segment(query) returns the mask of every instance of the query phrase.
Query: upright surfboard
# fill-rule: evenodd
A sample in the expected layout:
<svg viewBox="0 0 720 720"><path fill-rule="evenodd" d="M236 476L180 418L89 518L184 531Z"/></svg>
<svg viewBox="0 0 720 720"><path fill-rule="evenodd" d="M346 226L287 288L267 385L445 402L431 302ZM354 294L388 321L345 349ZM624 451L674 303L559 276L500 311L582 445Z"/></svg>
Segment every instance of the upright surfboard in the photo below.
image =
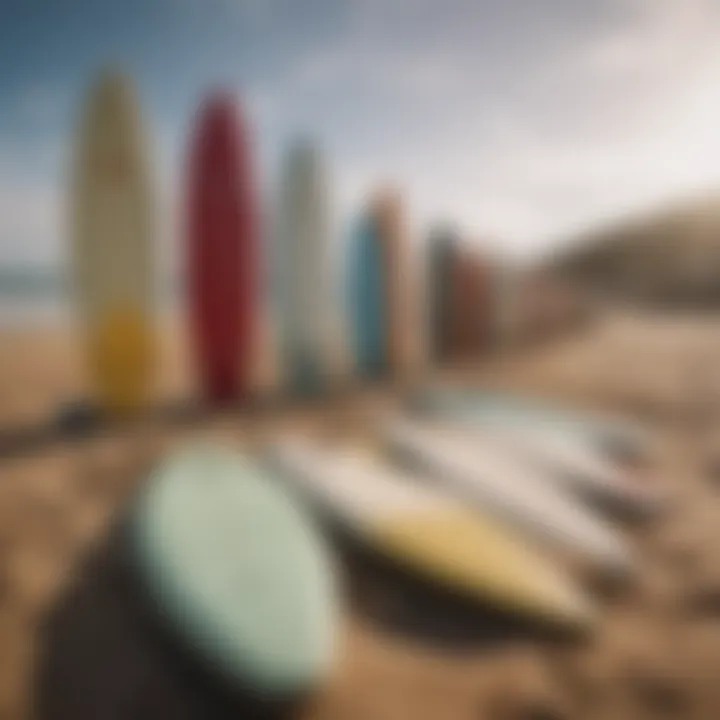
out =
<svg viewBox="0 0 720 720"><path fill-rule="evenodd" d="M259 272L257 229L258 217L247 132L230 98L220 93L209 98L201 110L190 153L188 190L187 267L191 323L195 358L202 393L207 401L213 403L231 402L247 394L252 366L252 353L257 309L256 294Z"/></svg>
<svg viewBox="0 0 720 720"><path fill-rule="evenodd" d="M153 255L153 205L148 164L138 103L130 81L115 71L101 77L89 94L79 130L74 168L72 210L72 238L74 274L78 308L85 332L87 362L94 389L104 410L111 413L125 413L137 410L148 402L153 373L155 334L152 317L154 296Z"/></svg>
<svg viewBox="0 0 720 720"><path fill-rule="evenodd" d="M306 691L323 680L331 666L338 612L331 556L316 528L282 484L249 457L221 447L199 446L174 454L155 469L133 509L131 532L132 556L147 589L162 617L192 651L229 678L266 694L282 694Z"/></svg>
<svg viewBox="0 0 720 720"><path fill-rule="evenodd" d="M523 303L523 272L510 258L497 258L495 271L494 294L494 304L496 319L497 341L502 349L508 349L521 342L525 333L525 323Z"/></svg>
<svg viewBox="0 0 720 720"><path fill-rule="evenodd" d="M376 195L372 207L382 251L382 257L386 267L384 276L386 305L385 309L388 359L391 371L395 374L401 374L409 370L413 340L413 317L410 293L410 273L403 205L399 193L387 190Z"/></svg>
<svg viewBox="0 0 720 720"><path fill-rule="evenodd" d="M477 310L475 306L472 286L473 282L469 251L465 247L459 248L453 260L451 272L450 299L450 326L451 350L453 357L459 359L468 357L472 352L472 335L474 323L477 319Z"/></svg>
<svg viewBox="0 0 720 720"><path fill-rule="evenodd" d="M348 273L350 332L352 349L357 373L363 378L372 379L380 378L388 372L390 360L387 340L388 334L386 266L376 220L371 214L364 214L355 226L351 242Z"/></svg>
<svg viewBox="0 0 720 720"><path fill-rule="evenodd" d="M278 311L285 380L290 389L303 393L311 393L319 391L327 380L328 368L329 319L333 304L329 276L329 228L327 186L322 158L318 149L305 140L299 140L289 148L282 176L276 223L273 264L275 269L274 277L279 305Z"/></svg>
<svg viewBox="0 0 720 720"><path fill-rule="evenodd" d="M452 269L456 251L457 241L453 230L442 228L434 231L431 235L428 242L428 261L427 265L428 279L430 338L431 352L434 360L439 363L449 357L450 340Z"/></svg>
<svg viewBox="0 0 720 720"><path fill-rule="evenodd" d="M477 355L487 344L489 337L491 305L491 295L489 287L488 269L476 250L469 247L457 248L451 263L451 280L449 290L449 316L450 352L457 358L470 358Z"/></svg>
<svg viewBox="0 0 720 720"><path fill-rule="evenodd" d="M477 317L473 324L473 348L476 353L488 350L492 345L495 321L494 287L493 266L490 258L476 251L471 255L470 262L474 302L477 309Z"/></svg>

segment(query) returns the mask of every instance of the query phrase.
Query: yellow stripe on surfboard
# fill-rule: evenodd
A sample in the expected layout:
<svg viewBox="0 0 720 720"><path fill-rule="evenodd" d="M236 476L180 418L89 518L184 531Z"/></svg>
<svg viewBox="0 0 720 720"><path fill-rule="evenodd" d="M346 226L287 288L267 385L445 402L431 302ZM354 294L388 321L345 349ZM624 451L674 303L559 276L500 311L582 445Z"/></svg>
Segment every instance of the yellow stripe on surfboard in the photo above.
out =
<svg viewBox="0 0 720 720"><path fill-rule="evenodd" d="M544 555L538 553L502 525L478 511L465 508L454 499L380 460L381 456L371 438L346 447L298 438L287 438L276 443L273 456L275 468L295 481L317 504L336 516L363 543L410 572L449 592L460 595L481 607L490 607L534 621L581 631L590 630L594 620L594 607L565 572Z"/></svg>
<svg viewBox="0 0 720 720"><path fill-rule="evenodd" d="M109 310L102 321L89 328L89 352L93 364L98 395L104 407L117 414L126 414L145 404L149 390L149 371L155 359L154 334L145 313L130 309Z"/></svg>
<svg viewBox="0 0 720 720"><path fill-rule="evenodd" d="M372 536L380 548L449 587L459 590L468 597L492 602L498 608L520 613L527 617L542 617L548 620L582 627L591 626L594 613L583 595L537 556L493 523L472 513L450 509L441 511L408 513L379 521L373 525Z"/></svg>

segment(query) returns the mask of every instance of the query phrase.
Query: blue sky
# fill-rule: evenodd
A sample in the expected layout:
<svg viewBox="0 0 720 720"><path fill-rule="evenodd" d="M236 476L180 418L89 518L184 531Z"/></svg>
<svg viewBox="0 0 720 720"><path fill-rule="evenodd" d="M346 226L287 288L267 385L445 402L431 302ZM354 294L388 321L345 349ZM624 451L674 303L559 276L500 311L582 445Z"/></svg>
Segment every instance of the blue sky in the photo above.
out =
<svg viewBox="0 0 720 720"><path fill-rule="evenodd" d="M289 0L3 0L0 23L0 262L53 263L64 257L63 179L78 102L95 71L110 61L124 66L137 81L154 146L166 239L177 242L177 203L186 138L195 107L208 87L222 84L238 94L252 123L263 188L271 189L281 151L295 132L312 133L326 150L339 217L348 217L377 182L392 181L404 190L417 231L435 219L454 218L469 236L519 255L532 255L601 220L720 185L720 0Z"/></svg>

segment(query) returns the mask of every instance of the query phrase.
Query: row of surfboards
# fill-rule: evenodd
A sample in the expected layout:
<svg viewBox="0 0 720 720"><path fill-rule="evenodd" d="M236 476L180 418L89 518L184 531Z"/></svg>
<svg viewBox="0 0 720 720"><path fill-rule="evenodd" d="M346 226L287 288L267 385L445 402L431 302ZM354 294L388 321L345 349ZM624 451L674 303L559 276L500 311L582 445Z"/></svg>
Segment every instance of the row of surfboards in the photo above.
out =
<svg viewBox="0 0 720 720"><path fill-rule="evenodd" d="M655 478L628 470L646 464L652 451L651 438L635 427L610 418L585 415L506 394L443 387L426 390L418 396L413 411L398 412L380 419L372 439L352 440L295 434L278 436L258 455L208 447L184 450L157 468L137 506L134 527L142 566L166 614L213 665L265 692L288 693L318 683L331 665L339 605L331 558L317 523L337 529L402 570L482 610L490 610L528 622L582 634L591 630L597 617L596 601L583 585L586 573L630 580L637 562L610 510L650 516L660 511L668 499Z"/></svg>
<svg viewBox="0 0 720 720"><path fill-rule="evenodd" d="M461 253L450 232L434 237L427 262L433 273L427 284L429 313L419 306L407 243L403 206L398 194L379 193L353 229L345 278L346 297L336 297L332 269L336 253L330 242L328 182L320 153L310 142L299 141L289 150L271 227L260 227L260 207L249 133L238 107L227 95L215 94L202 106L190 144L186 182L184 259L191 346L203 396L211 402L228 402L248 394L252 360L263 320L270 314L277 325L277 349L286 384L303 392L321 389L331 374L338 327L346 323L351 367L363 378L408 372L423 342L439 357L476 351L489 331L490 272L476 258ZM76 142L72 204L73 265L78 308L86 332L88 365L103 407L121 412L146 404L156 367L156 333L153 320L156 298L154 191L137 98L128 79L114 71L103 76L90 91ZM266 293L272 298L267 312L261 299ZM429 326L424 340L418 337L423 325ZM338 314L338 306L345 305L350 312ZM269 273L269 292L263 285Z"/></svg>

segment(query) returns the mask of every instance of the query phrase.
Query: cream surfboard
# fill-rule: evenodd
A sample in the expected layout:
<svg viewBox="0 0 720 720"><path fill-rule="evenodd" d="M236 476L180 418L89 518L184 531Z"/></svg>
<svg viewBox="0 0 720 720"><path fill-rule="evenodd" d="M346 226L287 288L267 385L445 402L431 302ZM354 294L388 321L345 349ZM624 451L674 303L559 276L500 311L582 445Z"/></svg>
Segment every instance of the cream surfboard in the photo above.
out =
<svg viewBox="0 0 720 720"><path fill-rule="evenodd" d="M85 333L87 363L94 389L103 408L112 413L134 411L147 403L151 385L154 351L154 335L152 312L154 297L153 264L153 206L148 163L137 99L128 79L116 72L108 72L100 78L89 94L79 130L75 159L72 206L72 233L74 276L79 314Z"/></svg>
<svg viewBox="0 0 720 720"><path fill-rule="evenodd" d="M305 439L290 437L276 442L270 456L273 467L289 479L323 511L334 518L358 540L415 574L453 593L459 593L482 607L513 613L526 620L544 622L570 629L587 629L592 625L594 614L586 599L565 576L532 550L489 519L465 508L458 502L421 484L397 468L382 462L372 450L349 447L330 447Z"/></svg>
<svg viewBox="0 0 720 720"><path fill-rule="evenodd" d="M571 496L567 496L537 469L516 459L508 449L483 438L439 425L397 419L386 422L384 437L399 458L415 469L425 472L436 478L437 483L456 493L524 533L526 537L554 549L571 560L573 564L591 571L625 577L635 568L631 552L614 529L592 513Z"/></svg>

